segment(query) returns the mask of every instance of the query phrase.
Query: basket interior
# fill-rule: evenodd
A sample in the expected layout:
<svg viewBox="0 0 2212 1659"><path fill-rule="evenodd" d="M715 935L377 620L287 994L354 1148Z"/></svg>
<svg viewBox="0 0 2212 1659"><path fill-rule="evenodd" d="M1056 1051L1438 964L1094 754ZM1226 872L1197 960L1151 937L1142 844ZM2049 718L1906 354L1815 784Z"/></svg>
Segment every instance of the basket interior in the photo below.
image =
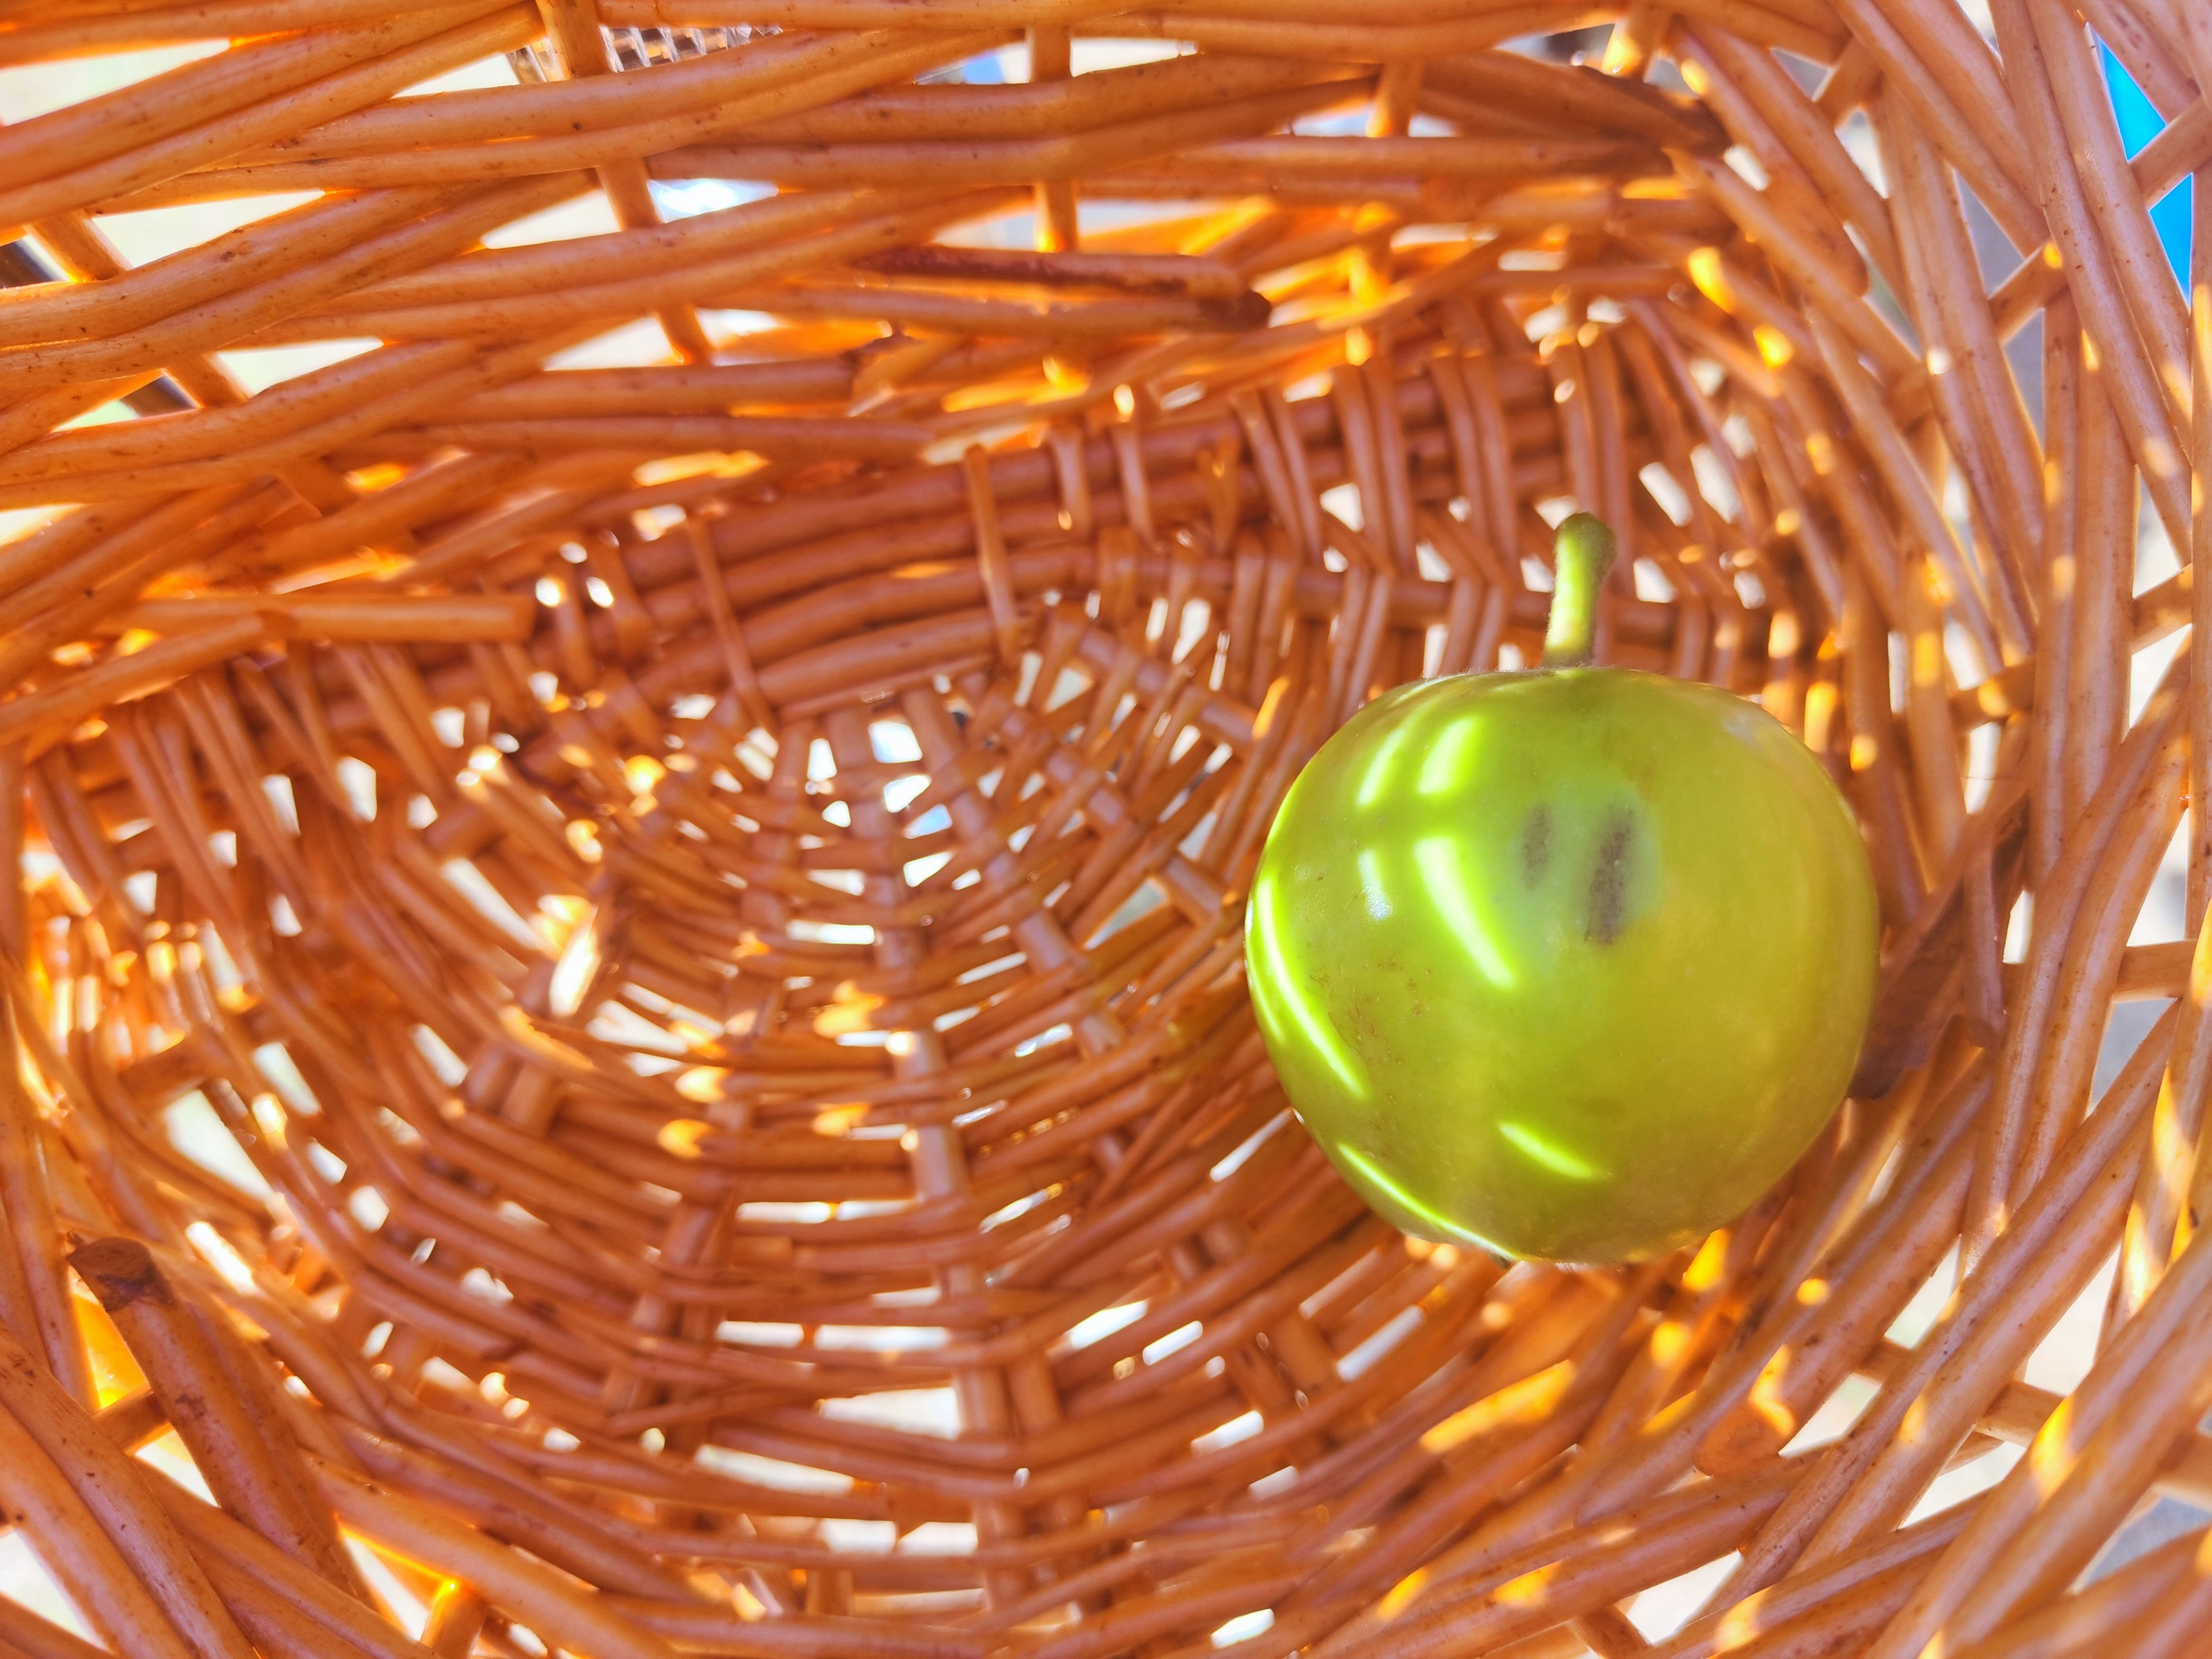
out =
<svg viewBox="0 0 2212 1659"><path fill-rule="evenodd" d="M0 1L0 587L9 594L0 719L0 936L21 1087L0 1103L0 1493L21 1549L0 1575L0 1654L354 1655L1626 1655L2200 1651L2212 1257L2194 1239L2207 839L2183 826L2207 714L2186 644L2212 447L2212 289L2177 283L2146 206L2212 157L2212 33L2184 6L2005 0L1710 0L1674 8L1196 0L1138 14L1075 0L543 0L542 6L233 0L192 9ZM1307 757L1370 697L1408 679L1533 662L1548 601L1550 526L1582 509L1620 531L1599 656L1753 698L1830 765L1866 831L1887 927L1881 999L1850 1100L1797 1170L1702 1248L1625 1269L1516 1264L1401 1237L1363 1209L1288 1113L1244 998L1242 901L1276 805ZM2130 160L2104 98L2108 59L2169 125Z"/></svg>

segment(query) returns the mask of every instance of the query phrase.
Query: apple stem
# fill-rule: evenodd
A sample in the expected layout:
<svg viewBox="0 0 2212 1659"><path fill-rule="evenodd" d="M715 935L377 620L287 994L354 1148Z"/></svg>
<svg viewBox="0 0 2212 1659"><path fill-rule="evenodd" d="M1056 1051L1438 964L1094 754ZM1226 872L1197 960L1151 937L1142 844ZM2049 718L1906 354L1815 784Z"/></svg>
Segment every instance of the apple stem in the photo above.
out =
<svg viewBox="0 0 2212 1659"><path fill-rule="evenodd" d="M1576 513L1559 525L1555 542L1555 582L1541 660L1546 669L1585 666L1593 661L1598 595L1614 560L1617 545L1615 534L1601 520L1588 513Z"/></svg>

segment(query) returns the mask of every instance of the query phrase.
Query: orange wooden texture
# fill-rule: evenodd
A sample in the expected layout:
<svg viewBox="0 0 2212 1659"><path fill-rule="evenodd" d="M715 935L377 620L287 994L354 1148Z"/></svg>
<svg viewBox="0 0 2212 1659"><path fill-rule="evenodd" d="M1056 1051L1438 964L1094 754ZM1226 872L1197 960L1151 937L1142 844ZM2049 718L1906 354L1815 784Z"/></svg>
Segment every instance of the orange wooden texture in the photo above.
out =
<svg viewBox="0 0 2212 1659"><path fill-rule="evenodd" d="M2175 289L2144 207L2212 157L2212 26L2170 0L2095 0L2087 15L2172 123L2132 161L2120 154L2081 18L2054 0L1992 0L1990 39L1946 0L1387 0L1357 9L1299 0L0 0L0 65L187 46L166 71L0 130L0 306L1 879L0 1500L102 1646L133 1655L1021 1656L2176 1654L2200 1644L2212 1548L2193 1534L2081 1589L2079 1573L2155 1494L2212 1505L2205 1130L2212 834L2189 819L2179 933L2130 942L2212 753L2212 665L2192 561L2212 546L2212 252ZM1545 619L1548 523L1579 507L1614 521L1629 556L1602 606L1601 655L1755 698L1829 764L1864 826L1885 910L1883 993L1852 1098L1796 1171L1699 1249L1626 1269L1505 1264L1401 1238L1361 1209L1288 1115L1244 1001L1241 901L1276 802L1334 726L1404 679L1527 663ZM110 215L193 210L304 191L134 269ZM2071 1395L2022 1379L2028 1354L2085 1294L2106 1312ZM1642 1593L1732 1557L1693 1617L1656 1641L1631 1616ZM2115 1001L2172 1002L2101 1092L2091 1086ZM0 1654L82 1656L82 1640L10 1609ZM264 390L231 353L344 343ZM129 1452L153 1443L196 1465L220 1512ZM1943 1274L1956 1286L1924 1331L1896 1319ZM1978 1476L1963 1501L1920 1513L1948 1470ZM2177 562L2138 576L2139 533Z"/></svg>

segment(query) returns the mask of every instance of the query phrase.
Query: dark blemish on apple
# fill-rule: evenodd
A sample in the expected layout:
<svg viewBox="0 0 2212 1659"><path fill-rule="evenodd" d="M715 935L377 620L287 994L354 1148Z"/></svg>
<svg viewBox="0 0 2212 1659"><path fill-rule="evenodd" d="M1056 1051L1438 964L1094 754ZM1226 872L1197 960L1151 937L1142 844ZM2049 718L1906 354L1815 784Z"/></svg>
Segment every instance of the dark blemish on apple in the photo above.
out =
<svg viewBox="0 0 2212 1659"><path fill-rule="evenodd" d="M1625 811L1614 811L1603 824L1589 881L1584 937L1599 945L1610 945L1618 938L1625 924L1628 855L1636 830L1632 817Z"/></svg>
<svg viewBox="0 0 2212 1659"><path fill-rule="evenodd" d="M1548 866L1553 834L1553 819L1548 805L1540 804L1531 810L1525 819L1521 838L1521 852L1524 884L1534 887L1540 880Z"/></svg>

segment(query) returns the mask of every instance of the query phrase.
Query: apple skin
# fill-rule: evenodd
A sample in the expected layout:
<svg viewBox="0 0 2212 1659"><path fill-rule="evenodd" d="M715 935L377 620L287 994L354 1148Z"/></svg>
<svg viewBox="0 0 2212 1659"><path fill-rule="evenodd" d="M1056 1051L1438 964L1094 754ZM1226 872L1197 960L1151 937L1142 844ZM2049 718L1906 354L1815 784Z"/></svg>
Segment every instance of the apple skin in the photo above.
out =
<svg viewBox="0 0 2212 1659"><path fill-rule="evenodd" d="M1644 1259L1691 1243L1743 1211L1804 1152L1839 1104L1859 1054L1876 982L1881 922L1868 859L1850 813L1820 763L1761 708L1717 688L1620 669L1571 668L1460 677L1404 685L1370 703L1322 747L1289 790L1263 850L1246 910L1246 960L1257 1022L1291 1104L1340 1171L1379 1213L1407 1232L1523 1258L1595 1263Z"/></svg>

